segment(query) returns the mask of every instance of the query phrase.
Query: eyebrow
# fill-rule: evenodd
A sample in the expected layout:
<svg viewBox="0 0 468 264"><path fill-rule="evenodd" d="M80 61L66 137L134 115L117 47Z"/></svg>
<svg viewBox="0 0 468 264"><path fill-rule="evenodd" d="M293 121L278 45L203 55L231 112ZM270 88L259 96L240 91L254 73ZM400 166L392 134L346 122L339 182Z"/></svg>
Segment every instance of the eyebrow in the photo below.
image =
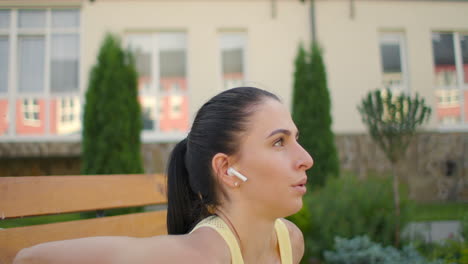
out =
<svg viewBox="0 0 468 264"><path fill-rule="evenodd" d="M265 138L268 138L276 134L280 133L285 134L289 136L293 133L289 130L285 129L277 129L273 131ZM297 137L299 135L299 131L297 131L296 134Z"/></svg>

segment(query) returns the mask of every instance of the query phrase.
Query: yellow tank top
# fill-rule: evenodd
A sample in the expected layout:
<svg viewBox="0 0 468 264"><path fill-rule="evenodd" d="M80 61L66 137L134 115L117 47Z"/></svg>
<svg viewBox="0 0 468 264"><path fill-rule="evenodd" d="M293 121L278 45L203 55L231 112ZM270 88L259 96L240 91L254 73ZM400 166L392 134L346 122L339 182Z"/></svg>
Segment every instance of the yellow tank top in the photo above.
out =
<svg viewBox="0 0 468 264"><path fill-rule="evenodd" d="M195 227L190 233L201 227L210 227L217 231L221 235L228 245L230 250L231 256L231 264L244 264L241 251L236 239L229 227L220 217L214 215L206 218L199 222ZM284 222L278 218L275 222L275 229L279 245L280 252L281 264L292 264L292 249L288 229Z"/></svg>

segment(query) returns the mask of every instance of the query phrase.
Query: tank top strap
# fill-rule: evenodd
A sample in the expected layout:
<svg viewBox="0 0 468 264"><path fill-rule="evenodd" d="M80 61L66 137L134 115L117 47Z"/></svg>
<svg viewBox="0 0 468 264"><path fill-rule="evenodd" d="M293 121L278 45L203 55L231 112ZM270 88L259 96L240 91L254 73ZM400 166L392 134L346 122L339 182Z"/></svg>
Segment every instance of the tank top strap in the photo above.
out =
<svg viewBox="0 0 468 264"><path fill-rule="evenodd" d="M282 220L278 218L275 222L275 228L279 245L280 251L281 264L293 264L292 249L289 233L289 231L286 225Z"/></svg>
<svg viewBox="0 0 468 264"><path fill-rule="evenodd" d="M190 233L193 232L199 228L204 227L210 227L214 229L221 235L228 245L231 255L231 264L244 264L241 251L239 246L237 240L227 224L219 217L215 215L213 215L204 219L197 224Z"/></svg>

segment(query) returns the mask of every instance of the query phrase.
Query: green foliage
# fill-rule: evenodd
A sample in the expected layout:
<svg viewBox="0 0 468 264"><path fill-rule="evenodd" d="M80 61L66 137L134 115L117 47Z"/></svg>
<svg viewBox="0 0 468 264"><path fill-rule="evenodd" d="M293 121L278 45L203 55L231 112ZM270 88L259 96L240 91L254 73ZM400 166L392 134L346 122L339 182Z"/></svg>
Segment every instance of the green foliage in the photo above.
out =
<svg viewBox="0 0 468 264"><path fill-rule="evenodd" d="M463 219L464 212L468 212L468 203L460 202L432 202L428 203L427 202L423 203L416 203L413 211L411 220L416 222L431 221L457 220ZM466 219L467 223L465 226L468 228L468 213ZM468 236L468 230L467 231L466 231Z"/></svg>
<svg viewBox="0 0 468 264"><path fill-rule="evenodd" d="M322 253L326 250L331 250L336 236L349 238L362 235L367 235L373 240L388 246L394 242L394 233L396 226L393 210L391 182L389 178L370 178L362 180L350 175L337 178L330 178L322 189L313 192L304 196L304 205L301 211L289 218L304 232L306 250L304 260L311 257L322 258ZM402 201L401 222L406 223L409 218L410 205L405 196Z"/></svg>
<svg viewBox="0 0 468 264"><path fill-rule="evenodd" d="M443 264L468 264L468 213L465 213L461 218L461 234L464 240L463 241L456 239L448 239L444 241L440 242L434 242L428 243L424 241L418 241L412 242L416 247L424 256L430 260L438 259L443 260Z"/></svg>
<svg viewBox="0 0 468 264"><path fill-rule="evenodd" d="M25 217L8 219L0 220L0 228L9 228L27 226L45 224L51 223L71 221L83 219L79 213L69 213L67 214L63 214L51 215L41 216Z"/></svg>
<svg viewBox="0 0 468 264"><path fill-rule="evenodd" d="M339 162L333 134L331 127L332 123L330 95L327 86L326 72L322 57L322 52L317 43L313 43L310 53L306 52L301 44L295 62L293 101L293 108L292 113L293 119L300 132L300 137L299 142L311 155L315 161L314 165L307 173L309 177L309 187L314 188L322 186L325 182L327 177L339 175Z"/></svg>
<svg viewBox="0 0 468 264"><path fill-rule="evenodd" d="M459 264L468 264L468 244L455 240L450 239L440 242L434 242L430 243L422 242L414 242L415 245L419 252L421 252L424 256L430 260L437 260L435 259L443 260L443 263L448 264L456 263Z"/></svg>
<svg viewBox="0 0 468 264"><path fill-rule="evenodd" d="M461 220L461 234L466 242L468 243L468 213L465 213ZM468 210L467 211L464 212L467 212Z"/></svg>
<svg viewBox="0 0 468 264"><path fill-rule="evenodd" d="M350 239L339 238L339 237L335 238L335 251L329 251L325 252L325 258L328 264L392 264L396 263L403 264L441 264L441 261L437 261L429 262L416 251L412 246L403 247L402 251L390 246L386 247L382 247L380 244L370 241L367 236L363 236Z"/></svg>
<svg viewBox="0 0 468 264"><path fill-rule="evenodd" d="M414 99L404 93L394 97L390 89L385 89L384 91L378 90L369 93L362 101L358 108L364 123L367 127L372 138L380 147L384 152L387 157L392 163L396 163L403 157L417 127L429 119L431 112L431 108L426 106L424 98L420 98L418 93Z"/></svg>
<svg viewBox="0 0 468 264"><path fill-rule="evenodd" d="M82 174L124 174L143 173L142 161L140 151L140 133L142 128L141 111L137 96L137 75L132 55L121 48L120 40L111 34L107 34L100 49L96 65L91 69L85 104L82 146Z"/></svg>

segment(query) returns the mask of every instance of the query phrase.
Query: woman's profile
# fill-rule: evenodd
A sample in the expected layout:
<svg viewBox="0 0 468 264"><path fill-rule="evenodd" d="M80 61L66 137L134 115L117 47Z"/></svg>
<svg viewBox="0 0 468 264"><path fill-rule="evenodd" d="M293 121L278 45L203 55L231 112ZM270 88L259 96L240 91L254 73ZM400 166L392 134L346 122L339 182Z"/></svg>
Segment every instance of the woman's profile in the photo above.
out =
<svg viewBox="0 0 468 264"><path fill-rule="evenodd" d="M168 191L167 227L169 235L144 238L118 237L93 237L44 243L20 251L13 264L36 263L176 263L298 263L304 254L304 243L301 231L284 217L294 214L302 208L302 197L306 191L306 172L313 164L312 157L297 143L298 131L286 106L272 93L254 87L240 87L225 91L213 97L201 107L197 113L188 136L176 145L170 156L167 173L168 179Z"/></svg>

